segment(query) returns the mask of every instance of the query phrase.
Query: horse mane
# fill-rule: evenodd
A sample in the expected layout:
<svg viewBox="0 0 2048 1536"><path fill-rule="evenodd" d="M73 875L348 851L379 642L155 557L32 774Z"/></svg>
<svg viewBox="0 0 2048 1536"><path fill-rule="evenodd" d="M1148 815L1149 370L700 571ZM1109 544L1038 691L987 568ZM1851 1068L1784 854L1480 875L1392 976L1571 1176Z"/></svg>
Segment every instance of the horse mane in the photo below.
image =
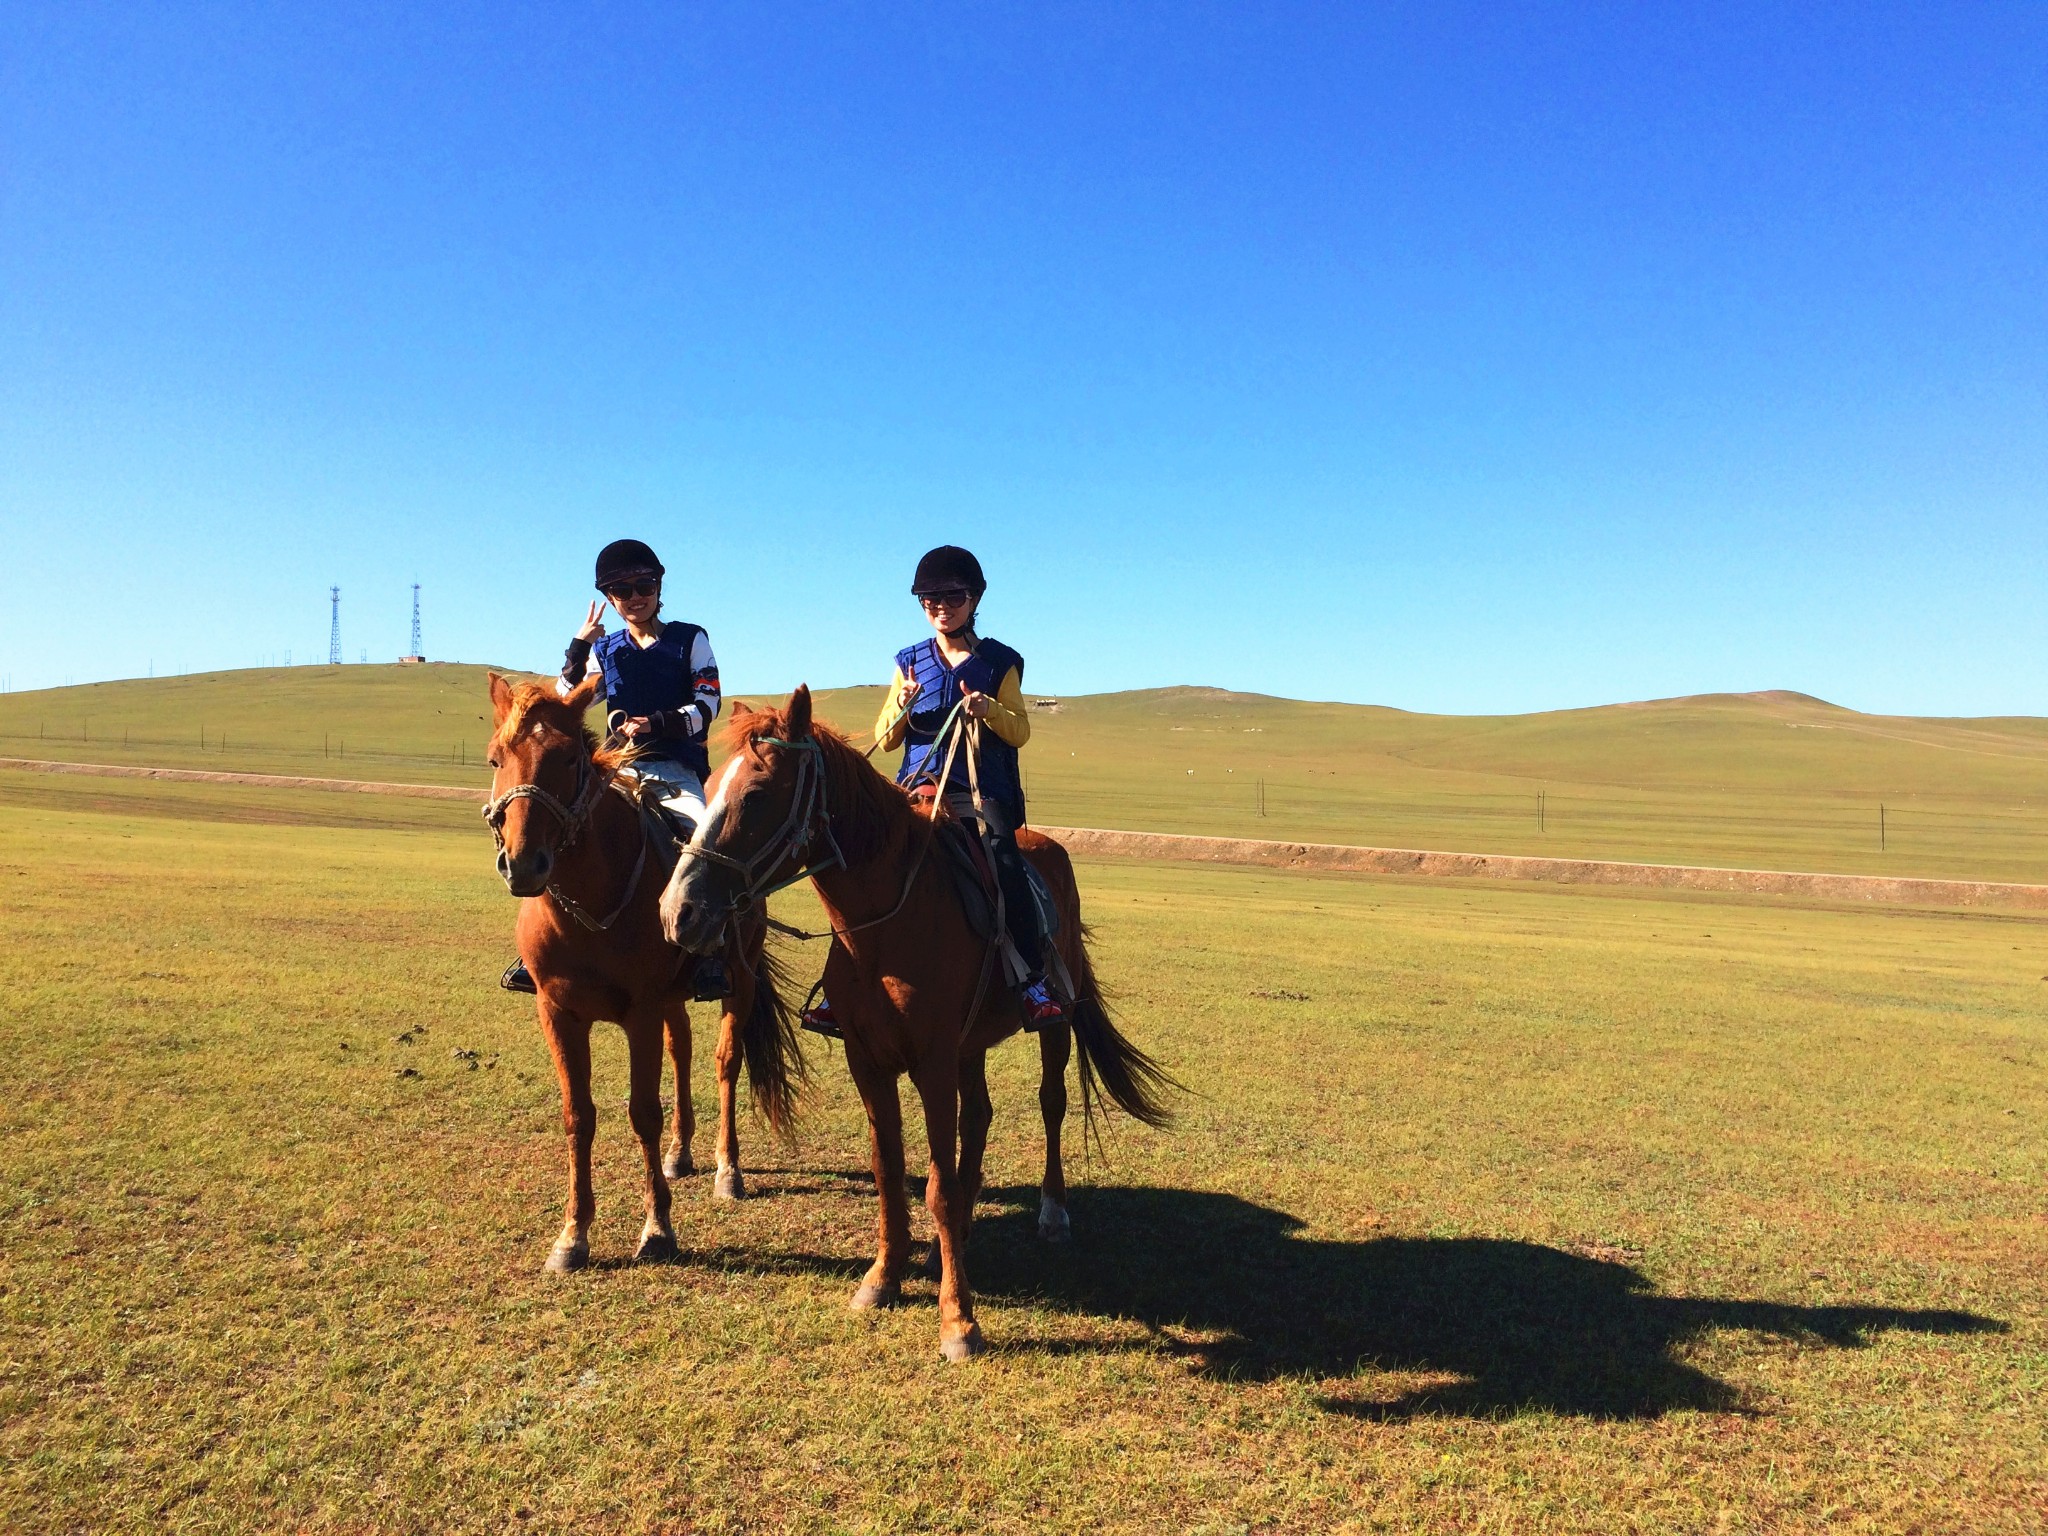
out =
<svg viewBox="0 0 2048 1536"><path fill-rule="evenodd" d="M557 692L551 681L514 683L512 703L492 739L493 747L505 747L532 721L538 720L573 740L580 739L592 761L603 770L619 766L625 755L620 748L601 748L596 734L586 723L584 712L570 707Z"/></svg>
<svg viewBox="0 0 2048 1536"><path fill-rule="evenodd" d="M925 819L916 815L901 788L882 774L833 727L813 719L806 732L820 747L833 835L849 864L859 864L880 856L899 828L909 828L913 835ZM730 752L743 750L762 738L786 738L790 725L787 708L753 710L727 718L720 741Z"/></svg>

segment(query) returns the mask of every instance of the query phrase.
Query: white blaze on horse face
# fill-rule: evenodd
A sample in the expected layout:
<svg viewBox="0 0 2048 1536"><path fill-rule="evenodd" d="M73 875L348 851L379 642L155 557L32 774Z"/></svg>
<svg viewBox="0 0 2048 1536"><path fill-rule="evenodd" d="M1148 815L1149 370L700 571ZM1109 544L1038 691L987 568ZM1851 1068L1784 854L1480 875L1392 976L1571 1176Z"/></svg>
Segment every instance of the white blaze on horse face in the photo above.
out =
<svg viewBox="0 0 2048 1536"><path fill-rule="evenodd" d="M741 760L735 755L722 765L712 777L711 794L704 816L693 833L691 847L702 848L709 846L721 828L727 807L726 790Z"/></svg>
<svg viewBox="0 0 2048 1536"><path fill-rule="evenodd" d="M736 755L728 759L713 775L709 786L710 796L704 815L692 835L690 848L707 849L720 833L728 808L726 790L741 760ZM707 860L688 859L680 863L672 880L672 891L686 901L690 900L693 882L705 877Z"/></svg>

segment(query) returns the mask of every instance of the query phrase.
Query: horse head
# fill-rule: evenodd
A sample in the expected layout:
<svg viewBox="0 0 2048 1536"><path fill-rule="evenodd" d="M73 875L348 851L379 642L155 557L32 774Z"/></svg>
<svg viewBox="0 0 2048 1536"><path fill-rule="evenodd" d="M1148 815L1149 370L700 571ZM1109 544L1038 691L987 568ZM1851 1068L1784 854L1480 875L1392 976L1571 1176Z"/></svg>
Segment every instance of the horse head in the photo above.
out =
<svg viewBox="0 0 2048 1536"><path fill-rule="evenodd" d="M730 752L707 784L707 812L679 859L659 903L664 935L685 951L707 952L717 947L728 920L800 870L811 834L825 819L822 756L825 741L814 730L808 686L798 686L781 710L755 710L735 700L724 740Z"/></svg>
<svg viewBox="0 0 2048 1536"><path fill-rule="evenodd" d="M547 887L560 852L574 840L588 812L591 794L601 775L593 764L593 744L583 722L601 682L594 675L563 698L547 683L512 684L494 672L489 679L495 722L487 759L493 770L492 797L483 812L499 843L497 868L513 895L536 897Z"/></svg>

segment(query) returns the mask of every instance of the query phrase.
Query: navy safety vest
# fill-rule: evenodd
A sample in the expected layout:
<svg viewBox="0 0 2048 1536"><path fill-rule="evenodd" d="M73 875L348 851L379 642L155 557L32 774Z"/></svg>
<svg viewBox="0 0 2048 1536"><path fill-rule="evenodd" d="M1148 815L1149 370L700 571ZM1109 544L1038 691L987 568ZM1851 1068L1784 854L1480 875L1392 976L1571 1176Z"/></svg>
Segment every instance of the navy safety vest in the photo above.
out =
<svg viewBox="0 0 2048 1536"><path fill-rule="evenodd" d="M921 685L906 723L905 752L896 780L905 786L920 778L935 780L944 767L945 752L935 750L937 735L966 688L995 697L1005 677L1014 668L1022 679L1023 656L997 640L982 639L956 669L948 666L933 637L900 651L895 658L899 672ZM1025 824L1024 801L1017 751L986 727L979 734L978 774L983 797L1004 809L1016 827ZM964 743L956 754L946 793L967 792L970 787Z"/></svg>
<svg viewBox="0 0 2048 1536"><path fill-rule="evenodd" d="M700 627L683 621L665 622L658 641L643 649L634 643L629 631L621 627L593 643L592 658L601 671L607 712L624 711L627 715L647 717L657 713L682 711L696 701L690 658ZM649 744L648 755L672 759L693 770L701 781L709 776L708 752L701 735L686 740L671 736Z"/></svg>

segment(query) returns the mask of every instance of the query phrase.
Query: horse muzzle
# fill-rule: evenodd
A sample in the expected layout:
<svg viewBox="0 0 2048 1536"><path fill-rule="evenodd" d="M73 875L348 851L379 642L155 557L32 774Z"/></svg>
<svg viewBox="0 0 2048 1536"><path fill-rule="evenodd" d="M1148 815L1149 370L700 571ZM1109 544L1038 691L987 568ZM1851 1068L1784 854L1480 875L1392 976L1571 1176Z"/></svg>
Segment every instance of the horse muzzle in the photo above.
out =
<svg viewBox="0 0 2048 1536"><path fill-rule="evenodd" d="M538 896L545 890L552 873L553 856L545 851L537 851L516 857L507 850L500 849L497 861L498 871L512 894L522 898Z"/></svg>
<svg viewBox="0 0 2048 1536"><path fill-rule="evenodd" d="M730 902L701 879L691 879L687 868L679 868L662 894L659 910L663 933L668 942L687 952L706 953L716 948L730 908Z"/></svg>

